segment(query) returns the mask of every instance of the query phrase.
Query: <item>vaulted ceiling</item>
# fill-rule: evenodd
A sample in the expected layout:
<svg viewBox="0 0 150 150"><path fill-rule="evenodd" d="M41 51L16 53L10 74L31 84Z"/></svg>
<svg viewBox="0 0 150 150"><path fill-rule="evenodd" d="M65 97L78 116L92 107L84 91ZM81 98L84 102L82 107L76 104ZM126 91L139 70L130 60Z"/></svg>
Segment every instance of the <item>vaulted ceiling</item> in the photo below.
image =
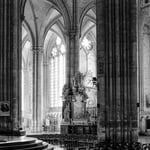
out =
<svg viewBox="0 0 150 150"><path fill-rule="evenodd" d="M46 40L47 43L52 40L52 38L56 37L51 33L53 32L58 35L61 39L65 41L65 39L64 35L68 32L69 32L72 27L73 23L73 19L74 15L75 15L80 32L81 35L80 40L81 41L86 34L90 33L91 36L92 34L93 39L96 40L96 17L95 0L27 0L25 5L24 14L25 18L23 22L24 29L23 27L22 32L22 41L27 36L29 37L25 39L30 39L32 45L45 45L43 44ZM73 6L76 1L76 9L75 11Z"/></svg>

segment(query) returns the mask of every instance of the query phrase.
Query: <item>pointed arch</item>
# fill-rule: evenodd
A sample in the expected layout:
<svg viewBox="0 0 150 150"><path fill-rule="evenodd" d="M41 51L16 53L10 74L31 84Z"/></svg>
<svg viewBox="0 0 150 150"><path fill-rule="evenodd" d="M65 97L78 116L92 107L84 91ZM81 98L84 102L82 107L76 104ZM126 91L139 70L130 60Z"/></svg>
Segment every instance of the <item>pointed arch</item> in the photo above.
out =
<svg viewBox="0 0 150 150"><path fill-rule="evenodd" d="M95 11L93 11L95 14L96 16L96 6L96 2L94 1L90 3L89 3L82 9L81 14L79 19L80 29L80 33L81 31L81 30L84 18L90 9L93 10L95 10ZM95 18L90 18L92 22L95 22L94 19Z"/></svg>
<svg viewBox="0 0 150 150"><path fill-rule="evenodd" d="M65 4L64 0L60 0L62 1L58 0L60 1L56 0L56 2L55 2L52 0L47 0L47 2L49 2L53 4L53 8L54 8L63 16L65 24L66 29L69 29L71 25L71 18L67 8Z"/></svg>
<svg viewBox="0 0 150 150"><path fill-rule="evenodd" d="M25 5L27 0L21 0L20 3L20 17L22 21L24 19L24 15Z"/></svg>
<svg viewBox="0 0 150 150"><path fill-rule="evenodd" d="M35 39L34 35L30 26L26 20L26 18L22 23L23 26L26 30L31 41L32 45L36 44L35 43Z"/></svg>

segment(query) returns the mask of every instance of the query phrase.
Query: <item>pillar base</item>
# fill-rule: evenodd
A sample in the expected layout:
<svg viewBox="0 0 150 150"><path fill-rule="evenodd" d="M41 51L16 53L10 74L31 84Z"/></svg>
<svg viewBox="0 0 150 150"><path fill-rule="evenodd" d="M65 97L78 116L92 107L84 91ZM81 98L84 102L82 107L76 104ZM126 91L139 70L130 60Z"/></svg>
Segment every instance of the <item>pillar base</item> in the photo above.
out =
<svg viewBox="0 0 150 150"><path fill-rule="evenodd" d="M133 127L131 131L127 131L127 129L124 129L124 131L122 134L118 128L114 134L113 129L109 130L109 134L107 130L107 134L104 128L100 130L98 130L98 142L102 142L109 141L113 143L113 142L115 143L130 142L137 142L138 140L138 133L136 128L134 129Z"/></svg>
<svg viewBox="0 0 150 150"><path fill-rule="evenodd" d="M32 133L41 133L43 131L42 126L38 126L34 125L36 126L32 126L32 131L31 129Z"/></svg>

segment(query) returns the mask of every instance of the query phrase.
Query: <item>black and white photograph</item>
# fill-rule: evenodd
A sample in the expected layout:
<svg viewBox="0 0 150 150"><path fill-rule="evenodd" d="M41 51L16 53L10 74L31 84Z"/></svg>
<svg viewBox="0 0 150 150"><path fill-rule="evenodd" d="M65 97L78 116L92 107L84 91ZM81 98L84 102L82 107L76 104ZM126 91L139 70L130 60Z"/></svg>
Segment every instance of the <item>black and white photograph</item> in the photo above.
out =
<svg viewBox="0 0 150 150"><path fill-rule="evenodd" d="M150 0L0 0L0 150L150 150Z"/></svg>

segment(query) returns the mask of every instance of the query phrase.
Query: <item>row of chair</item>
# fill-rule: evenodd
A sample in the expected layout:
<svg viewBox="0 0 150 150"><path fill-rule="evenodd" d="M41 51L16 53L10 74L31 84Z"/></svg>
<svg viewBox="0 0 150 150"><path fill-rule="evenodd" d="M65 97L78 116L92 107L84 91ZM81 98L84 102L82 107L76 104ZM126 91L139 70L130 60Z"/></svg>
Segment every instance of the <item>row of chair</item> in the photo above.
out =
<svg viewBox="0 0 150 150"><path fill-rule="evenodd" d="M34 135L34 137L35 137L48 143L53 145L57 145L61 147L64 147L71 150L72 149L78 148L80 150L80 149L97 150L150 150L150 144L142 144L138 142L129 142L119 143L115 143L109 142L111 141L97 143L97 136L95 135L86 135L68 134L42 134L40 135ZM33 137L33 135L31 136Z"/></svg>
<svg viewBox="0 0 150 150"><path fill-rule="evenodd" d="M142 144L138 142L126 143L119 143L121 144L117 143L113 143L103 142L101 143L100 143L94 146L79 146L77 149L73 147L66 147L66 150L150 150L150 144Z"/></svg>
<svg viewBox="0 0 150 150"><path fill-rule="evenodd" d="M56 145L60 143L63 143L65 141L80 141L81 143L85 143L90 142L95 143L97 140L97 136L95 135L87 135L89 134L84 135L70 134L42 134L38 135L29 135L31 136L42 140L52 144L56 144Z"/></svg>

